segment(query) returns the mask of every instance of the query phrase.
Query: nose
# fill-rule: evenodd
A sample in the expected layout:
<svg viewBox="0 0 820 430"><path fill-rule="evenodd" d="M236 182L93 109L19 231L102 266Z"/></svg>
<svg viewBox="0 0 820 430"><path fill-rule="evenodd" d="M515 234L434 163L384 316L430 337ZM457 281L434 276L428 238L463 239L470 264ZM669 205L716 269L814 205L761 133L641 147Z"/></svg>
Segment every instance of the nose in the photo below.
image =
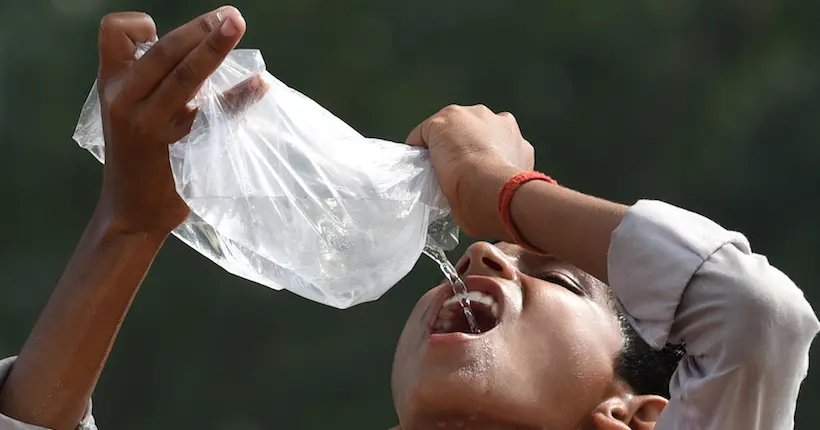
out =
<svg viewBox="0 0 820 430"><path fill-rule="evenodd" d="M456 266L457 270L462 276L477 275L483 276L498 277L510 280L515 280L517 271L510 257L505 254L495 246L486 242L478 242L470 246Z"/></svg>

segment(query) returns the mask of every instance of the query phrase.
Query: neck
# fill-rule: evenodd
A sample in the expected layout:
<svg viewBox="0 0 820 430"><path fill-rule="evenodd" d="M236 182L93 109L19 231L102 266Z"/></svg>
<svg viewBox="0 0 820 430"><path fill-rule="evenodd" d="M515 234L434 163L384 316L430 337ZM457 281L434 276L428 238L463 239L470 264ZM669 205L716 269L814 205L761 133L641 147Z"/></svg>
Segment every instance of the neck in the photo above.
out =
<svg viewBox="0 0 820 430"><path fill-rule="evenodd" d="M516 424L474 418L472 419L451 419L432 421L418 422L406 427L397 426L389 430L445 430L449 429L458 430L542 430L534 427Z"/></svg>

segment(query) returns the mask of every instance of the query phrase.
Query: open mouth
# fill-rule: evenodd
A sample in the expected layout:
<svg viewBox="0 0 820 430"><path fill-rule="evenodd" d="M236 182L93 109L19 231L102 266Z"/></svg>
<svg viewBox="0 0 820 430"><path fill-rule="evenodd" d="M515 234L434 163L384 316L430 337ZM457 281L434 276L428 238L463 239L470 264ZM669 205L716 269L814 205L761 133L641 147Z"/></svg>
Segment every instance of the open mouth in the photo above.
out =
<svg viewBox="0 0 820 430"><path fill-rule="evenodd" d="M454 296L445 300L442 306L433 325L432 334L439 334L460 332L463 333L473 333L470 327L459 299ZM482 334L491 330L499 324L500 306L494 297L486 293L479 291L470 291L468 295L470 302L470 308L476 321L479 330Z"/></svg>

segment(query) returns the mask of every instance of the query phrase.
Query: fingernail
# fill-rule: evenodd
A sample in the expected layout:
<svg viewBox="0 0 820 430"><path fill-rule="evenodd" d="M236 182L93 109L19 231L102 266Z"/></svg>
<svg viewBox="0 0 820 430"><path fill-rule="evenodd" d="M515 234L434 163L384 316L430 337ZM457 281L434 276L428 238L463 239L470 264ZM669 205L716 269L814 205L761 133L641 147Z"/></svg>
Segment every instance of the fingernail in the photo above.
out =
<svg viewBox="0 0 820 430"><path fill-rule="evenodd" d="M220 30L223 36L230 37L236 34L238 30L237 25L235 21L236 17L232 16L228 16L223 23Z"/></svg>
<svg viewBox="0 0 820 430"><path fill-rule="evenodd" d="M253 77L252 77L249 82L249 86L250 90L255 92L261 88L261 81L260 83L261 78L257 75Z"/></svg>
<svg viewBox="0 0 820 430"><path fill-rule="evenodd" d="M217 21L221 23L224 19L224 15L223 13L228 10L231 6L222 6L216 10L216 15Z"/></svg>

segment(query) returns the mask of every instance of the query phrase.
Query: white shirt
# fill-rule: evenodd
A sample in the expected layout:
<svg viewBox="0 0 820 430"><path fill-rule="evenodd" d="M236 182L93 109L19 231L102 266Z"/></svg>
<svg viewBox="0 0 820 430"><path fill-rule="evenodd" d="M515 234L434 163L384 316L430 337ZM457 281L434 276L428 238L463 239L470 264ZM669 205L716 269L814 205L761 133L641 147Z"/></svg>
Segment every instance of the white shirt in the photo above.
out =
<svg viewBox="0 0 820 430"><path fill-rule="evenodd" d="M609 251L608 272L610 286L622 303L631 323L649 345L659 349L667 342L686 342L687 355L681 362L670 383L671 398L656 424L655 430L789 430L794 428L794 417L799 388L807 374L809 346L820 329L820 322L799 288L784 274L770 265L765 257L752 253L748 240L742 235L725 229L704 217L658 201L640 201L632 207L613 234ZM0 415L0 430L44 430L40 427L25 424ZM90 408L78 430L96 430ZM4 379L14 359L0 360L0 384Z"/></svg>

